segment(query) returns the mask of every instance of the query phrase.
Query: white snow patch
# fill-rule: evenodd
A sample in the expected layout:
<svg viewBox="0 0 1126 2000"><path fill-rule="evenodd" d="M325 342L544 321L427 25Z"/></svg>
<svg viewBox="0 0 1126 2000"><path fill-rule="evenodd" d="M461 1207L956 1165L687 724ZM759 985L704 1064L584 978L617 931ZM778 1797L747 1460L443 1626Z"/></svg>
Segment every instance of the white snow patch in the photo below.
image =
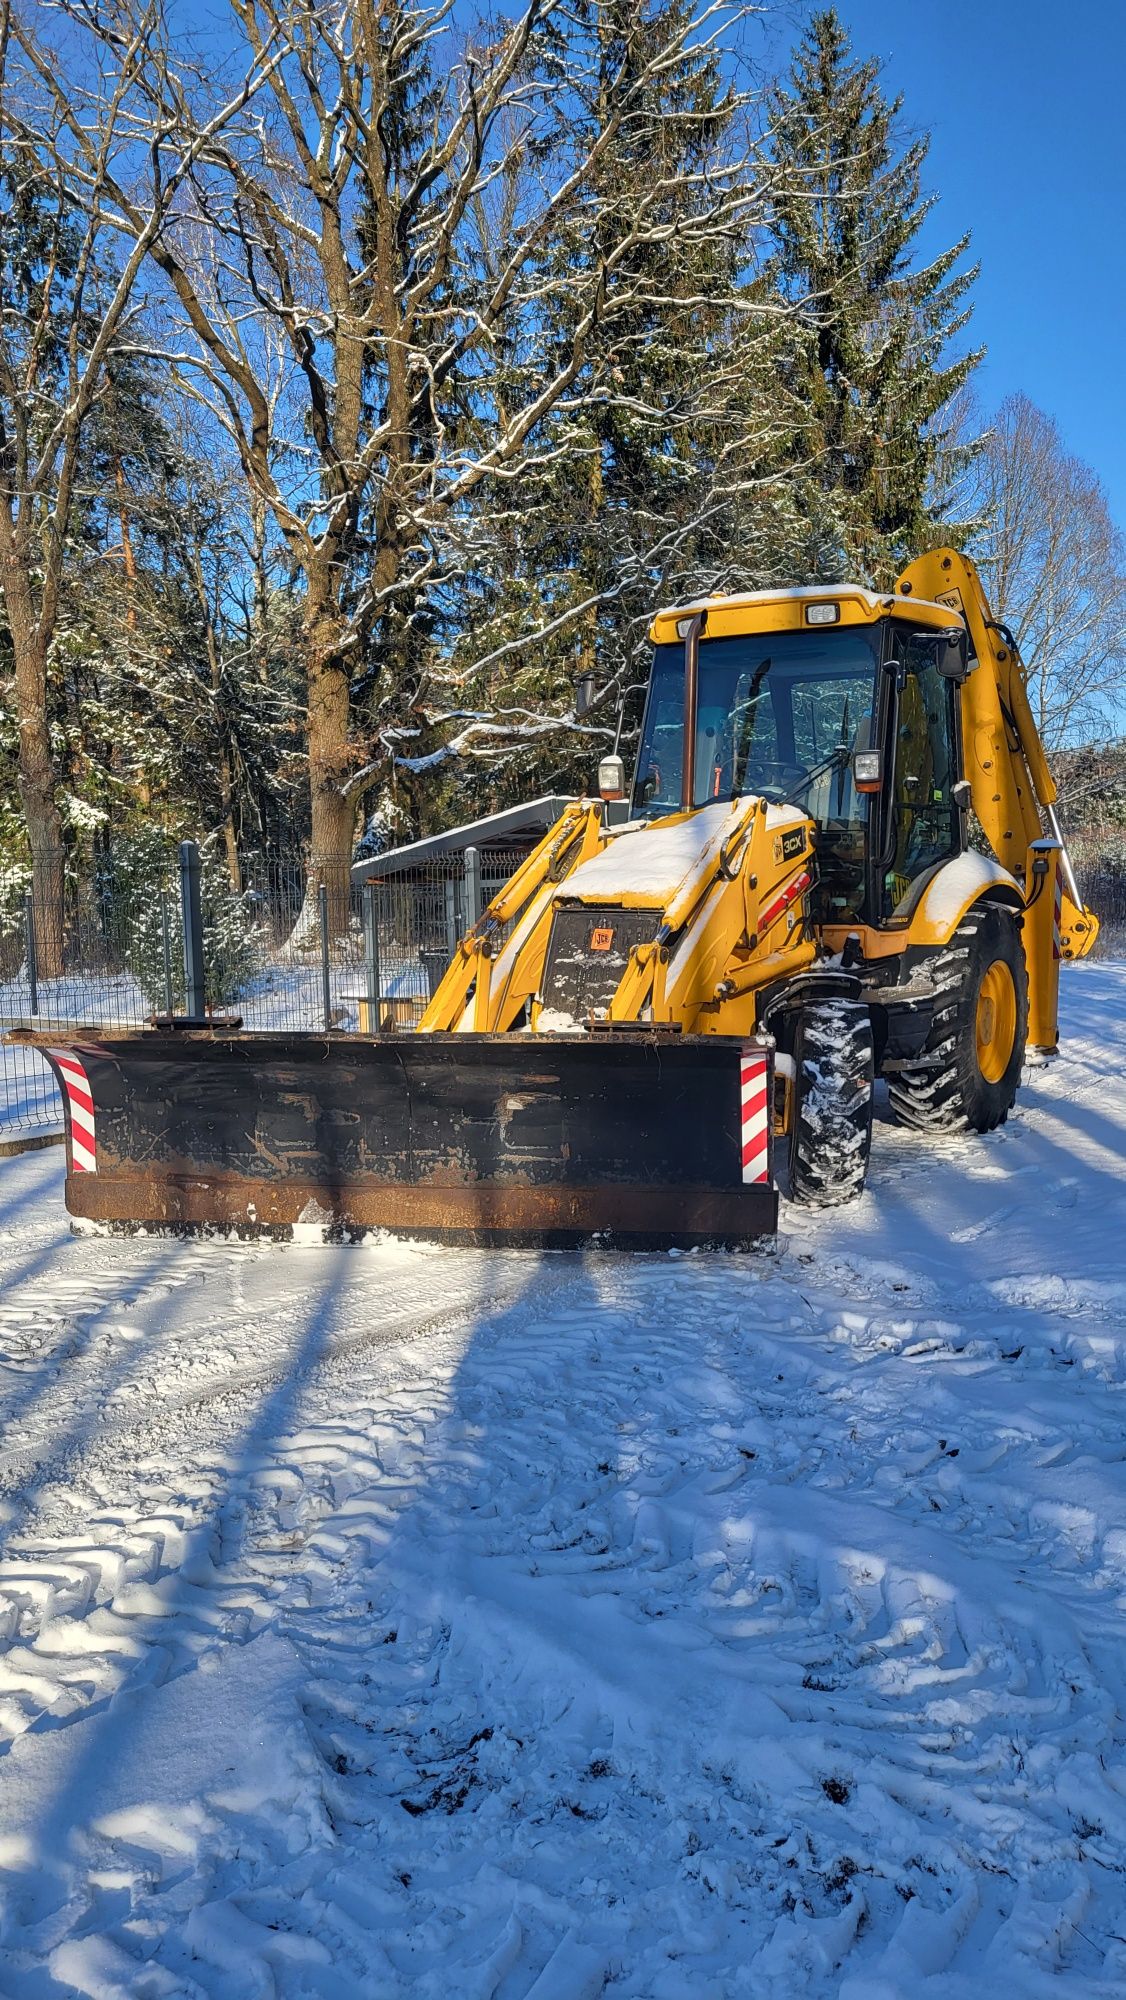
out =
<svg viewBox="0 0 1126 2000"><path fill-rule="evenodd" d="M537 1018L537 1032L546 1034L563 1033L575 1033L580 1031L580 1025L571 1014L557 1008L542 1007Z"/></svg>
<svg viewBox="0 0 1126 2000"><path fill-rule="evenodd" d="M648 897L662 906L668 903L676 889L701 863L707 853L745 813L746 800L707 806L689 818L667 827L654 821L632 832L625 830L591 859L579 865L565 878L557 894L596 902L613 899L625 893Z"/></svg>

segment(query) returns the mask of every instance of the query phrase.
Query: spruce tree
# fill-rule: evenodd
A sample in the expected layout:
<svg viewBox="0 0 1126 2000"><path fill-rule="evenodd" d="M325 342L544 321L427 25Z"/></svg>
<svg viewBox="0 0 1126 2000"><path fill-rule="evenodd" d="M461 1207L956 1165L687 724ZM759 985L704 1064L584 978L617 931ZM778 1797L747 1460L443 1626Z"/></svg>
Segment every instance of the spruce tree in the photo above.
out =
<svg viewBox="0 0 1126 2000"><path fill-rule="evenodd" d="M771 143L778 174L772 209L775 272L782 292L800 311L806 333L791 359L791 386L807 406L807 420L796 442L807 523L805 566L808 575L829 580L858 572L880 588L889 584L904 561L936 539L928 488L947 439L942 416L980 358L981 350L950 357L950 346L969 320L968 294L978 270L964 265L968 234L926 262L918 262L918 236L937 198L921 189L929 137L899 143L900 100L883 96L878 61L855 59L839 16L833 8L814 14L792 60L789 76L771 95Z"/></svg>

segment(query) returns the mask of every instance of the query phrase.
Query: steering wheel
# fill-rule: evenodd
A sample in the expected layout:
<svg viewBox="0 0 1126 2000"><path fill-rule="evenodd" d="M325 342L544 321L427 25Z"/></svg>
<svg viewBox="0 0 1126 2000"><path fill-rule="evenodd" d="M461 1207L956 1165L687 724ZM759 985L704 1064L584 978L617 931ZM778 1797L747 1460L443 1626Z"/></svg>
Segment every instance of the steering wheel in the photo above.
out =
<svg viewBox="0 0 1126 2000"><path fill-rule="evenodd" d="M744 774L742 790L774 798L775 802L786 802L793 786L804 781L806 774L803 766L780 759L756 759L753 764Z"/></svg>

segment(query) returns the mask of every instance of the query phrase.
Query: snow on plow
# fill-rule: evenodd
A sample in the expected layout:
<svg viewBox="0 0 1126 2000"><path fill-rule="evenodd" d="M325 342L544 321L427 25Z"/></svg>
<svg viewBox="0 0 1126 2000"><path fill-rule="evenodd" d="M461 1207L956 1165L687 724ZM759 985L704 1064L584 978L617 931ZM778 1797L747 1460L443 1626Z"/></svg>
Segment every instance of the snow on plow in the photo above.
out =
<svg viewBox="0 0 1126 2000"><path fill-rule="evenodd" d="M743 1245L777 1227L777 1198L771 1176L772 1043L637 1032L545 1037L439 1034L416 1037L154 1030L18 1033L50 1062L62 1091L67 1123L67 1207L72 1216L118 1229L219 1229L286 1236L297 1225L320 1225L328 1236L349 1237L374 1228L450 1241L561 1247L598 1235L626 1247Z"/></svg>

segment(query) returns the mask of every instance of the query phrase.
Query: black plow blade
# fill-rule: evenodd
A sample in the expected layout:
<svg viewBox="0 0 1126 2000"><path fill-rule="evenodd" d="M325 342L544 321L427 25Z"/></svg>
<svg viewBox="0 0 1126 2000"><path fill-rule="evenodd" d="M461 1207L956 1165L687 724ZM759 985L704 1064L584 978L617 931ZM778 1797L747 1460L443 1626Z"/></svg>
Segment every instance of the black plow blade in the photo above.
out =
<svg viewBox="0 0 1126 2000"><path fill-rule="evenodd" d="M564 1247L598 1235L626 1247L742 1245L776 1228L777 1200L770 1173L771 1048L768 1044L632 1033L599 1036L449 1035L362 1037L157 1030L80 1030L22 1037L40 1047L56 1072L67 1110L67 1205L71 1215L112 1226L289 1234L296 1224L319 1224L328 1235L348 1236L375 1228L446 1241Z"/></svg>

